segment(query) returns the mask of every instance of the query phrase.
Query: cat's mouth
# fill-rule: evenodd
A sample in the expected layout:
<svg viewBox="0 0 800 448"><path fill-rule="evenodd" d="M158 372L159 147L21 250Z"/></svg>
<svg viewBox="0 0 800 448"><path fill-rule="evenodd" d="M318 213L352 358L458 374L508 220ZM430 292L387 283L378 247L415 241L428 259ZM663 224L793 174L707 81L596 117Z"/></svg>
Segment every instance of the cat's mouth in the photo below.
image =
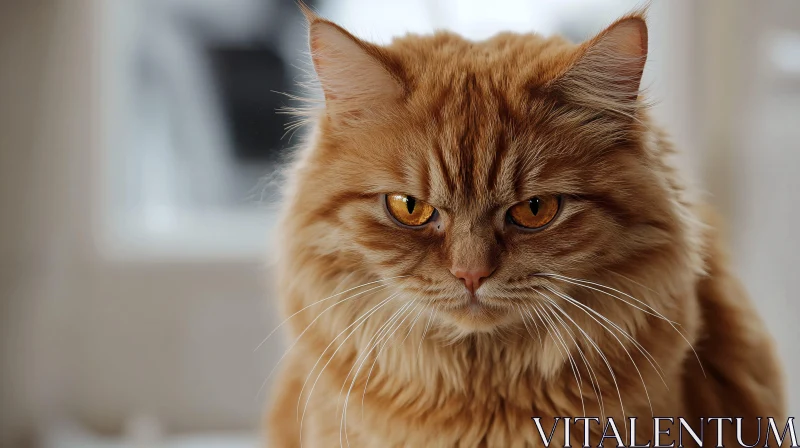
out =
<svg viewBox="0 0 800 448"><path fill-rule="evenodd" d="M488 332L510 321L513 316L512 307L506 304L496 303L493 300L473 294L459 300L455 299L446 306L441 308L447 320L453 323L464 330L482 332Z"/></svg>
<svg viewBox="0 0 800 448"><path fill-rule="evenodd" d="M462 307L466 312L474 314L481 314L485 313L489 311L489 307L486 302L481 300L474 294L470 294L468 301L464 303Z"/></svg>
<svg viewBox="0 0 800 448"><path fill-rule="evenodd" d="M454 297L440 298L436 298L437 306L441 309L452 311L479 313L491 313L506 309L513 306L512 302L503 298L497 298L490 295L469 292L462 295L458 295Z"/></svg>

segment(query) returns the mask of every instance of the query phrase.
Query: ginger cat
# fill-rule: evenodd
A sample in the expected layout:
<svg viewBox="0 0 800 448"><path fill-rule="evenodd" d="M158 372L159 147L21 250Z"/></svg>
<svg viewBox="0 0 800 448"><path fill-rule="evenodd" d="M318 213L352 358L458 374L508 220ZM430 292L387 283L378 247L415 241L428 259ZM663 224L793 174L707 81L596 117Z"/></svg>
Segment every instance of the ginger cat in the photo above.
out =
<svg viewBox="0 0 800 448"><path fill-rule="evenodd" d="M693 422L702 417L784 417L783 379L770 338L740 284L729 271L710 212L697 201L672 164L673 146L648 117L647 104L638 93L648 45L646 21L641 13L628 14L585 43L573 44L557 36L504 33L477 43L448 32L400 37L384 47L368 43L306 9L311 55L325 101L309 113L314 130L293 164L281 225L278 271L279 301L293 344L282 365L267 419L270 447L424 447L517 447L542 445L532 417L541 417L548 432L555 416L613 416L620 426L626 417L639 417L637 432L651 439L653 416L684 417ZM716 431L710 425L705 431L706 446L715 446ZM573 446L582 446L582 429L575 427L571 436ZM743 440L754 440L759 429L748 425ZM564 434L556 430L552 446L564 446ZM596 425L590 428L596 442L604 429Z"/></svg>

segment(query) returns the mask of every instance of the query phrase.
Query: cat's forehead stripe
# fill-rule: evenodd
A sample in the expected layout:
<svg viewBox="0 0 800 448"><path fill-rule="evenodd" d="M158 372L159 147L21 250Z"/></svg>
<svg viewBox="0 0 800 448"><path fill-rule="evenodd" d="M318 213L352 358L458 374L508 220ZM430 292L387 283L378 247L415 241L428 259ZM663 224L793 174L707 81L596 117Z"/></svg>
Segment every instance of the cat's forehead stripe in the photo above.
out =
<svg viewBox="0 0 800 448"><path fill-rule="evenodd" d="M510 187L506 179L510 166L516 165L508 140L511 135L510 127L514 122L508 100L491 80L474 73L463 73L442 89L455 91L459 94L445 98L439 97L432 103L435 129L434 141L431 148L435 161L431 175L439 177L447 188L446 192L431 191L432 194L448 195L448 199L463 201L485 198L486 194L498 189ZM432 180L427 183L432 185L438 183Z"/></svg>

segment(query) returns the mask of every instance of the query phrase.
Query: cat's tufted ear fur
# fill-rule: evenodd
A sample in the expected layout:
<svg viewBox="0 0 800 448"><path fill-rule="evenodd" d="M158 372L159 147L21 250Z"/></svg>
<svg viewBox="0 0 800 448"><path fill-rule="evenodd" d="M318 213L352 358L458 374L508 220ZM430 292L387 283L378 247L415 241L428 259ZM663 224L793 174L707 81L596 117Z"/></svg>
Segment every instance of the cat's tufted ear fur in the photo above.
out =
<svg viewBox="0 0 800 448"><path fill-rule="evenodd" d="M301 4L302 9L308 22L310 51L317 76L325 96L326 109L330 112L350 112L372 110L379 106L388 104L401 98L404 92L404 85L398 63L381 47L362 41L334 23L321 18Z"/></svg>
<svg viewBox="0 0 800 448"><path fill-rule="evenodd" d="M553 85L568 102L593 109L603 109L627 116L633 116L640 105L637 100L648 49L648 35L646 21L641 13L634 13L618 20L593 38L582 44L578 58L563 75L554 81Z"/></svg>

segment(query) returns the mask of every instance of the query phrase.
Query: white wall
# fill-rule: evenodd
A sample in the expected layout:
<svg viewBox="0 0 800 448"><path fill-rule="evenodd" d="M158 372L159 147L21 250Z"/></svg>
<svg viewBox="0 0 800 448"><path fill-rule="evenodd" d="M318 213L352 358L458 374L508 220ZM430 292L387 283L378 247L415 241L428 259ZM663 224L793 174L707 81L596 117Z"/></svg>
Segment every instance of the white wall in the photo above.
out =
<svg viewBox="0 0 800 448"><path fill-rule="evenodd" d="M54 393L62 390L62 354L72 347L61 344L60 315L68 309L69 264L66 259L70 244L65 238L69 227L66 217L70 204L70 177L65 167L72 165L71 153L75 148L92 146L84 100L91 90L90 80L81 66L88 62L89 45L80 27L90 16L84 16L80 1L74 3L76 17L67 18L47 1L0 2L0 99L0 186L0 359L0 445L31 424L35 416L44 412Z"/></svg>
<svg viewBox="0 0 800 448"><path fill-rule="evenodd" d="M32 432L33 426L69 413L102 430L115 431L135 412L153 413L172 429L255 428L264 397L255 397L266 370L266 360L275 358L274 345L253 353L253 349L273 325L269 317L265 268L253 261L196 263L108 260L101 257L95 245L100 229L93 208L100 184L97 169L102 163L103 128L99 22L102 0L41 0L0 3L0 150L0 364L0 446L17 446L19 434Z"/></svg>

